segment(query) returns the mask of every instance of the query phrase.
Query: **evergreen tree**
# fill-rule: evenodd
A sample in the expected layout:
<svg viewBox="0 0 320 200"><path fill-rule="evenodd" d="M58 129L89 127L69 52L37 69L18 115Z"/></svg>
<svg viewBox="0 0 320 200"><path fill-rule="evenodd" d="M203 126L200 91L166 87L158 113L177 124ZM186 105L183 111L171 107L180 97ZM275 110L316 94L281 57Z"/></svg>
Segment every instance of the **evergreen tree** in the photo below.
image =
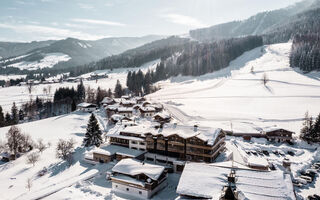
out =
<svg viewBox="0 0 320 200"><path fill-rule="evenodd" d="M5 125L5 120L3 111L1 105L0 108L0 127L4 127Z"/></svg>
<svg viewBox="0 0 320 200"><path fill-rule="evenodd" d="M11 109L11 113L12 123L13 125L18 124L19 121L18 110L16 106L15 102L13 102L13 105Z"/></svg>
<svg viewBox="0 0 320 200"><path fill-rule="evenodd" d="M303 124L303 128L301 130L301 138L307 140L311 139L310 138L311 132L313 126L313 122L312 117L310 117L308 112L306 112L305 115Z"/></svg>
<svg viewBox="0 0 320 200"><path fill-rule="evenodd" d="M71 110L72 112L76 110L76 104L75 100L72 100Z"/></svg>
<svg viewBox="0 0 320 200"><path fill-rule="evenodd" d="M102 143L102 133L99 127L98 121L97 120L94 115L95 114L91 114L87 127L87 129L84 140L83 142L86 147L95 145L95 146L99 147Z"/></svg>
<svg viewBox="0 0 320 200"><path fill-rule="evenodd" d="M123 90L119 80L117 80L117 81L114 92L115 98L120 98L123 94Z"/></svg>
<svg viewBox="0 0 320 200"><path fill-rule="evenodd" d="M12 120L10 114L7 112L5 116L5 125L7 126L12 124Z"/></svg>
<svg viewBox="0 0 320 200"><path fill-rule="evenodd" d="M109 88L107 93L107 97L112 97L112 92L110 88Z"/></svg>
<svg viewBox="0 0 320 200"><path fill-rule="evenodd" d="M24 113L22 109L20 109L19 112L19 120L24 120Z"/></svg>
<svg viewBox="0 0 320 200"><path fill-rule="evenodd" d="M313 142L320 142L320 114L319 114L316 119L312 127L311 133L311 137Z"/></svg>
<svg viewBox="0 0 320 200"><path fill-rule="evenodd" d="M78 84L77 89L77 94L78 100L82 101L84 100L86 95L85 90L84 83L83 85L83 81L84 80L80 79L80 84Z"/></svg>

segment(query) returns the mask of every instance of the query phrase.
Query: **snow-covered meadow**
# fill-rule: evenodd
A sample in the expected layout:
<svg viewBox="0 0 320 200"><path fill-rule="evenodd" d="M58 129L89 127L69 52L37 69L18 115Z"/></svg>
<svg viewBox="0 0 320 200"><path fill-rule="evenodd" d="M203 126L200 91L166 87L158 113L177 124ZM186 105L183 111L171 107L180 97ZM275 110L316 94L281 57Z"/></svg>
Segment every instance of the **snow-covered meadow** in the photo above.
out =
<svg viewBox="0 0 320 200"><path fill-rule="evenodd" d="M167 109L183 123L192 125L199 124L204 126L217 127L238 132L256 132L261 128L271 126L276 126L292 130L298 134L301 128L304 115L307 110L314 117L320 113L320 81L316 78L318 73L304 74L294 69L289 66L289 55L291 48L291 43L284 43L260 47L245 53L230 63L229 67L216 72L198 77L177 77L158 83L162 89L148 96L149 99L165 103ZM262 77L265 72L269 80L265 87L262 81Z"/></svg>

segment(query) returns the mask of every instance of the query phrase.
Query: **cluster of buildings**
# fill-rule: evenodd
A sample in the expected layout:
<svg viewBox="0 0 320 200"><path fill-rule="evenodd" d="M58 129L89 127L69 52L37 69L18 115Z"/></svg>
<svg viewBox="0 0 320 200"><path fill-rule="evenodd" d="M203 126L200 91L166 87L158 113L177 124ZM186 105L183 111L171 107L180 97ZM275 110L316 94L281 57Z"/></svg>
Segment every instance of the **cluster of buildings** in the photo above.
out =
<svg viewBox="0 0 320 200"><path fill-rule="evenodd" d="M107 97L101 102L111 125L116 124L115 129L106 133L106 144L89 152L85 155L85 160L91 163L106 163L113 162L117 164L107 173L107 177L112 183L112 191L133 198L148 199L167 186L168 173L180 173L181 177L176 192L183 198L214 199L295 199L293 188L290 175L286 174L281 171L273 171L268 168L256 168L231 161L221 162L215 162L219 155L225 154L226 146L225 137L229 133L219 128L214 129L204 127L180 125L171 121L171 116L164 112L162 105L150 103L142 97L133 97L123 96L120 100ZM276 141L286 141L292 139L292 133L282 129L266 130L261 134L268 139ZM245 134L239 136L246 138Z"/></svg>

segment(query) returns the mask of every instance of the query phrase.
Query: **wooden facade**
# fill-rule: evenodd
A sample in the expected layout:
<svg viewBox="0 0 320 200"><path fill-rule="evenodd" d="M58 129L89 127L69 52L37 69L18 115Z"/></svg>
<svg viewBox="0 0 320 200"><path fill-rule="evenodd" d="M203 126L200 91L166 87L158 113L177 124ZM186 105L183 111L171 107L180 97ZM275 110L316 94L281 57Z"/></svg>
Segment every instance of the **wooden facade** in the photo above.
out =
<svg viewBox="0 0 320 200"><path fill-rule="evenodd" d="M190 161L196 161L213 162L220 152L224 150L225 146L225 135L222 131L221 133L216 139L215 143L212 145L208 145L206 141L202 141L202 140L195 136L187 139L183 138L176 134L165 137L162 135L154 136L151 134L146 134L147 148L148 152L154 153L177 158L181 160Z"/></svg>

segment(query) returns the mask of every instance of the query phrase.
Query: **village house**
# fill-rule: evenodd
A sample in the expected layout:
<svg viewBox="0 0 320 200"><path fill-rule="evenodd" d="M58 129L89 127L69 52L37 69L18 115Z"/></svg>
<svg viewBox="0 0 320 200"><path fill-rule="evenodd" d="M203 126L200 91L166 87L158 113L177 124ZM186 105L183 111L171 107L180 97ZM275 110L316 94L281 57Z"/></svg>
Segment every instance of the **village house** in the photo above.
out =
<svg viewBox="0 0 320 200"><path fill-rule="evenodd" d="M131 107L118 107L116 111L116 113L125 116L123 117L127 117L129 118L133 116L133 108Z"/></svg>
<svg viewBox="0 0 320 200"><path fill-rule="evenodd" d="M293 140L292 136L293 134L294 133L285 129L274 127L270 127L272 128L266 128L262 131L268 141L283 142L292 142Z"/></svg>
<svg viewBox="0 0 320 200"><path fill-rule="evenodd" d="M136 101L132 100L122 100L120 103L121 106L126 107L133 107L136 103Z"/></svg>
<svg viewBox="0 0 320 200"><path fill-rule="evenodd" d="M115 124L119 122L126 121L131 121L131 119L122 115L118 114L113 114L110 118L110 120L109 118L110 123Z"/></svg>
<svg viewBox="0 0 320 200"><path fill-rule="evenodd" d="M139 108L140 116L143 117L152 117L156 112L155 108L151 107L141 107Z"/></svg>
<svg viewBox="0 0 320 200"><path fill-rule="evenodd" d="M294 192L290 174L287 174L280 170L272 171L263 171L251 169L238 163L230 161L225 162L208 164L204 163L186 163L185 167L183 171L176 191L182 199L192 198L190 199L218 199L222 200L233 199L237 200L244 199L266 199L289 200L295 200L296 198Z"/></svg>
<svg viewBox="0 0 320 200"><path fill-rule="evenodd" d="M153 195L167 186L167 172L163 166L156 165L142 162L134 159L123 159L115 165L112 169L111 182L112 180L112 188L113 192L123 194L129 196L133 198L144 199L150 199Z"/></svg>
<svg viewBox="0 0 320 200"><path fill-rule="evenodd" d="M171 120L171 116L167 114L163 113L158 113L153 116L153 117L155 121L161 124L165 123L169 123Z"/></svg>
<svg viewBox="0 0 320 200"><path fill-rule="evenodd" d="M110 97L105 97L101 102L101 104L105 106L110 105L112 105L116 103L114 99Z"/></svg>
<svg viewBox="0 0 320 200"><path fill-rule="evenodd" d="M107 146L102 146L98 148L93 149L93 150L85 155L85 159L87 162L95 164L96 163L106 163L110 162L114 160L119 161L126 158L134 158L138 159L143 160L144 151L135 150L120 146L116 145L105 145Z"/></svg>
<svg viewBox="0 0 320 200"><path fill-rule="evenodd" d="M88 103L81 103L77 105L77 109L84 112L92 112L96 110L97 109L97 105L96 104Z"/></svg>

